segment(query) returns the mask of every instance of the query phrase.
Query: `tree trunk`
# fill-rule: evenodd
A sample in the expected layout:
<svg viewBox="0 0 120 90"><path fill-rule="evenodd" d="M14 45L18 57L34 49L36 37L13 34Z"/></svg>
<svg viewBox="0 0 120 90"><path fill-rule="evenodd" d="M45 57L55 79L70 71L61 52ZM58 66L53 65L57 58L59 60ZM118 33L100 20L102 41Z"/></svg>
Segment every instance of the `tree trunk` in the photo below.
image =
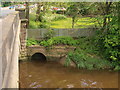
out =
<svg viewBox="0 0 120 90"><path fill-rule="evenodd" d="M110 11L110 7L112 3L113 2L106 2L105 7L106 5L105 10L104 16L105 15L103 23L103 27L107 27L106 26L108 22L107 21L108 18L109 21L109 18L105 16L108 15L109 15Z"/></svg>
<svg viewBox="0 0 120 90"><path fill-rule="evenodd" d="M75 17L72 17L72 28L74 28L75 21Z"/></svg>
<svg viewBox="0 0 120 90"><path fill-rule="evenodd" d="M118 14L117 12L118 18L118 27L120 30L120 2L116 3L118 4L117 6L117 10Z"/></svg>
<svg viewBox="0 0 120 90"><path fill-rule="evenodd" d="M47 12L46 11L46 8L47 2L43 2L43 13Z"/></svg>
<svg viewBox="0 0 120 90"><path fill-rule="evenodd" d="M103 27L104 29L103 34L105 31L106 33L108 29L109 30L108 26L107 28L110 18L105 16L110 14L110 7L112 3L113 2L106 2L105 7L105 11L104 15L105 15L103 23ZM108 20L108 21L107 22L107 20Z"/></svg>
<svg viewBox="0 0 120 90"><path fill-rule="evenodd" d="M41 9L41 5L38 1L37 6L36 17L36 21L39 21L40 9Z"/></svg>
<svg viewBox="0 0 120 90"><path fill-rule="evenodd" d="M28 20L27 23L27 29L29 26L29 2L26 2L26 19Z"/></svg>

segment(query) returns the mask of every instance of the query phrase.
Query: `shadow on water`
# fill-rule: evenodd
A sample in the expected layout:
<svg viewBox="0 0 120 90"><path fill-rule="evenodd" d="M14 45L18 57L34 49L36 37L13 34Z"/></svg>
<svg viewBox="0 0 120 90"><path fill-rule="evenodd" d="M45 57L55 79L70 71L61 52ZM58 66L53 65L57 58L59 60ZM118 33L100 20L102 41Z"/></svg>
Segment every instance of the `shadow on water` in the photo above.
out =
<svg viewBox="0 0 120 90"><path fill-rule="evenodd" d="M43 62L47 62L47 59L45 55L41 53L36 53L31 56L31 61L33 61L40 62L38 61Z"/></svg>

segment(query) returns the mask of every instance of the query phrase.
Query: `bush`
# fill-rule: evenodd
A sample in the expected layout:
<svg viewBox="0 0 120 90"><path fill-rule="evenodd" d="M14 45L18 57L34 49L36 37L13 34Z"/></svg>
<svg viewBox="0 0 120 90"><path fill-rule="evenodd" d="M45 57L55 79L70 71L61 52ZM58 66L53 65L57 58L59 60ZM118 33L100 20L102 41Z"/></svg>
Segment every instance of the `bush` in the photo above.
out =
<svg viewBox="0 0 120 90"><path fill-rule="evenodd" d="M41 21L35 21L36 17L36 15L34 14L30 14L30 21L29 28L33 29L44 28L49 28L49 24L46 22L45 21L43 18L44 15L43 14L38 17L43 21L39 22Z"/></svg>
<svg viewBox="0 0 120 90"><path fill-rule="evenodd" d="M60 14L56 14L53 20L54 21L66 19L66 16Z"/></svg>
<svg viewBox="0 0 120 90"><path fill-rule="evenodd" d="M103 44L105 48L105 56L110 59L113 60L120 60L120 33L119 29L112 29L114 28L110 29L108 34L103 37Z"/></svg>
<svg viewBox="0 0 120 90"><path fill-rule="evenodd" d="M40 23L38 27L41 28L49 28L49 24L47 23Z"/></svg>
<svg viewBox="0 0 120 90"><path fill-rule="evenodd" d="M35 22L36 16L35 14L30 14L30 21L29 28L35 29L42 28L49 28L50 26L50 22L52 21L59 20L66 19L66 16L59 14L57 14L45 13L46 14L42 13L39 15L39 20L41 20L36 22L36 20Z"/></svg>
<svg viewBox="0 0 120 90"><path fill-rule="evenodd" d="M36 17L36 15L34 14L30 14L30 21L35 21Z"/></svg>
<svg viewBox="0 0 120 90"><path fill-rule="evenodd" d="M87 53L100 55L99 50L98 46L97 48L95 41L94 43L94 37L89 38L91 37L79 37L78 42L78 44L82 50L83 50Z"/></svg>
<svg viewBox="0 0 120 90"><path fill-rule="evenodd" d="M66 19L66 16L59 14L48 14L48 13L44 15L43 18L45 22L51 22L49 21L59 20Z"/></svg>
<svg viewBox="0 0 120 90"><path fill-rule="evenodd" d="M60 36L58 37L52 37L49 39L40 41L38 40L31 39L27 39L27 46L36 45L41 45L47 47L49 46L62 44L63 45L77 45L78 41L77 43L77 40L75 40L71 37Z"/></svg>
<svg viewBox="0 0 120 90"><path fill-rule="evenodd" d="M31 21L30 20L29 28L34 29L38 29L40 24L39 22Z"/></svg>
<svg viewBox="0 0 120 90"><path fill-rule="evenodd" d="M77 40L75 40L71 37L59 36L57 37L53 37L51 38L46 41L42 41L40 44L44 46L58 45L60 44L65 45L77 45L78 41L77 43Z"/></svg>
<svg viewBox="0 0 120 90"><path fill-rule="evenodd" d="M76 51L68 53L66 61L66 65L68 66L70 61L71 60L75 62L76 63L78 68L89 69L89 70L98 69L113 68L111 63L108 61L107 60L94 57L91 55L91 56L82 50L81 49L77 49Z"/></svg>
<svg viewBox="0 0 120 90"><path fill-rule="evenodd" d="M96 41L97 45L99 48L99 49L104 57L113 63L113 65L115 69L119 69L120 71L120 29L118 27L118 17L113 16L109 15L111 19L111 21L109 21L105 27L100 28L100 29L96 37Z"/></svg>
<svg viewBox="0 0 120 90"><path fill-rule="evenodd" d="M27 39L27 46L35 45L39 45L40 41L30 38L31 39Z"/></svg>
<svg viewBox="0 0 120 90"><path fill-rule="evenodd" d="M47 40L51 38L55 35L55 32L53 30L49 30L48 32L44 34L45 40Z"/></svg>

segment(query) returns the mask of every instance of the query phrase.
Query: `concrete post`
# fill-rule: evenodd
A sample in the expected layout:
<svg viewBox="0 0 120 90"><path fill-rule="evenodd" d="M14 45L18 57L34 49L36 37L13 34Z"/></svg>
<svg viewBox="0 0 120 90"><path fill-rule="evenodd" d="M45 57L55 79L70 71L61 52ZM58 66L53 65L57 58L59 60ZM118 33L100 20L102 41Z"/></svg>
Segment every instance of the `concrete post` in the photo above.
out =
<svg viewBox="0 0 120 90"><path fill-rule="evenodd" d="M20 19L25 19L26 17L25 11L26 13L25 8L20 8L22 9L15 9L15 11L19 11L19 15Z"/></svg>

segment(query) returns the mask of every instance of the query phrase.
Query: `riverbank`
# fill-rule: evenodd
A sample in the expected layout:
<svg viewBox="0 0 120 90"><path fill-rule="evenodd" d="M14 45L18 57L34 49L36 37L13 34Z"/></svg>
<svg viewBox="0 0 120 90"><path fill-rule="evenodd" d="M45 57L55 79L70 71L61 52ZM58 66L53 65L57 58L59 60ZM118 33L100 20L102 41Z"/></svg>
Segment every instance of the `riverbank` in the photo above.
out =
<svg viewBox="0 0 120 90"><path fill-rule="evenodd" d="M54 37L47 40L38 41L40 40L38 40L28 39L27 44L28 46L33 45L32 47L34 48L34 45L41 45L43 46L50 51L52 49L56 46L61 46L63 48L71 46L74 46L75 49L68 52L64 55L59 55L57 56L62 56L57 58L59 59L55 61L59 61L61 62L62 62L63 65L67 66L71 65L70 63L75 63L73 64L75 65L71 64L73 65L72 66L82 69L95 70L107 69L112 70L117 70L112 62L103 57L101 53L100 55L99 49L94 45L94 43L90 42L93 40L90 38L84 38L74 39L70 37ZM60 54L63 52L58 52L58 54ZM36 51L41 53L41 51L37 51L39 50ZM49 53L51 53L55 52L53 51L51 52ZM61 58L62 61L59 60L61 59L59 58ZM52 55L54 56L56 55ZM51 58L50 56L49 58ZM51 57L53 58L55 57Z"/></svg>

